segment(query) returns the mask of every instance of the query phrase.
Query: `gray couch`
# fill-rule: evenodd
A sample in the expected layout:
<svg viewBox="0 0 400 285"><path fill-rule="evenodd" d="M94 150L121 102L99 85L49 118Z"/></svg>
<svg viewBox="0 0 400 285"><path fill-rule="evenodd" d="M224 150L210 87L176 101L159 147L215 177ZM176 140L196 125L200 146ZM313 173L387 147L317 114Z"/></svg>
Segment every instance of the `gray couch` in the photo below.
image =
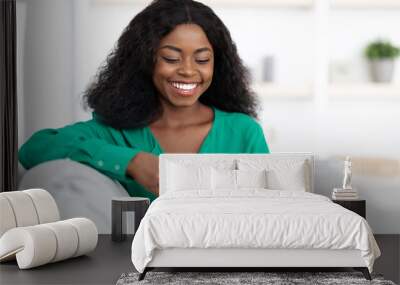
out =
<svg viewBox="0 0 400 285"><path fill-rule="evenodd" d="M62 159L43 163L27 171L22 170L18 188L22 190L34 188L42 188L48 191L54 197L59 209L61 218L66 219L78 217L85 217L91 219L96 225L100 234L107 234L111 233L111 201L113 197L129 197L128 193L118 182L111 179L92 168L80 163L67 159Z"/></svg>

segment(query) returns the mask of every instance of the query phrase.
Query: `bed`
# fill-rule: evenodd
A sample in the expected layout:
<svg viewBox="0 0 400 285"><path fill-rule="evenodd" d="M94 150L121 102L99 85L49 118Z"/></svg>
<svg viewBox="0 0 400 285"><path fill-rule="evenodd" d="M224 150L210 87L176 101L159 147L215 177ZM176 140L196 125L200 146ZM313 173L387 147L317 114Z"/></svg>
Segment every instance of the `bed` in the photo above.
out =
<svg viewBox="0 0 400 285"><path fill-rule="evenodd" d="M242 271L246 268L297 267L350 267L362 271L366 279L370 279L374 261L381 254L369 226L364 218L332 202L329 198L314 193L314 156L308 153L284 154L166 154L160 155L160 196L152 203L135 234L132 244L132 263L140 273L139 280L143 279L147 271L157 268L221 268L235 268Z"/></svg>

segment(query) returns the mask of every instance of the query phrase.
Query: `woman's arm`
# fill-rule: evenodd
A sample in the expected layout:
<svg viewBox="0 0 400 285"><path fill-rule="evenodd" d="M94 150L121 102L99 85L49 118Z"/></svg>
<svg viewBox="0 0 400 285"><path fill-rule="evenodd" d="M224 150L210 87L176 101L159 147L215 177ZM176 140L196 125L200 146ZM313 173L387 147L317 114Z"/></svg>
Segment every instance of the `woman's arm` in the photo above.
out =
<svg viewBox="0 0 400 285"><path fill-rule="evenodd" d="M58 129L45 129L37 132L19 149L19 159L22 165L27 169L31 168L43 162L58 159L66 158L89 165L106 175L119 181L126 182L133 179L127 175L127 169L130 162L141 150L135 147L118 146L111 140L111 136L106 137L107 132L102 125L93 120L85 122L81 122Z"/></svg>
<svg viewBox="0 0 400 285"><path fill-rule="evenodd" d="M127 168L127 174L133 178L137 182L142 185L151 192L158 196L159 194L159 158L152 154L144 152L140 152L132 159Z"/></svg>

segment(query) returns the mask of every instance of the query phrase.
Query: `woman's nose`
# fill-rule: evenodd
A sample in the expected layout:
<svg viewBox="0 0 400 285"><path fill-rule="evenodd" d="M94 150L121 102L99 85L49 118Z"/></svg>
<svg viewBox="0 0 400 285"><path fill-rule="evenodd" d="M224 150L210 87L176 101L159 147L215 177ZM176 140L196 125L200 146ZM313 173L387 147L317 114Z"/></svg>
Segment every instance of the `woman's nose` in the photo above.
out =
<svg viewBox="0 0 400 285"><path fill-rule="evenodd" d="M182 64L177 72L181 75L191 76L192 75L195 73L195 70L193 65L191 61L192 60L186 60L182 62Z"/></svg>

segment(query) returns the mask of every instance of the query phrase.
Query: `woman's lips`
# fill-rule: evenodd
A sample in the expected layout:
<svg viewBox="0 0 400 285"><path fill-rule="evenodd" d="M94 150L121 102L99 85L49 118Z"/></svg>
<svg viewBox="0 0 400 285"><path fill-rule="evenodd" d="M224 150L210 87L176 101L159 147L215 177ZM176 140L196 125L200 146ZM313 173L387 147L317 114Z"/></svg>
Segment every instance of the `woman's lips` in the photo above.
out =
<svg viewBox="0 0 400 285"><path fill-rule="evenodd" d="M175 93L181 96L185 96L188 97L192 96L197 92L197 88L198 88L200 84L197 82L188 83L176 82L169 82L169 84L174 92Z"/></svg>

